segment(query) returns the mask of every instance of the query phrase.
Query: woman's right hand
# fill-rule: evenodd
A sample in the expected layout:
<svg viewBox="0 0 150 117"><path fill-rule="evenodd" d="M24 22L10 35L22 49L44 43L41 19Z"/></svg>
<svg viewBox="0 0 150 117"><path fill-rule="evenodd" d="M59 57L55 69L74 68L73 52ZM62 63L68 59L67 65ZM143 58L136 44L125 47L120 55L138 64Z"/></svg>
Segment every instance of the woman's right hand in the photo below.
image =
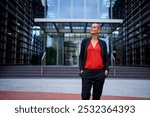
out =
<svg viewBox="0 0 150 117"><path fill-rule="evenodd" d="M80 70L81 75L83 72L83 70Z"/></svg>

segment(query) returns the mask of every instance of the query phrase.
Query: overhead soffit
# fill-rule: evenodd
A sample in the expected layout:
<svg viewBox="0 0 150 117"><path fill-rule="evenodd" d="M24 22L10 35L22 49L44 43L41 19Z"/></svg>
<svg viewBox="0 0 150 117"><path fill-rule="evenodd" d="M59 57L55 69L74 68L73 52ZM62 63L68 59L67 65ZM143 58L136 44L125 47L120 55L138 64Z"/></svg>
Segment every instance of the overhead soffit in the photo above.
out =
<svg viewBox="0 0 150 117"><path fill-rule="evenodd" d="M34 21L47 33L88 33L90 30L91 24L94 23L100 23L102 25L102 29L101 33L112 33L112 31L116 29L122 22L123 24L123 20L121 19L56 19L40 18L35 18Z"/></svg>

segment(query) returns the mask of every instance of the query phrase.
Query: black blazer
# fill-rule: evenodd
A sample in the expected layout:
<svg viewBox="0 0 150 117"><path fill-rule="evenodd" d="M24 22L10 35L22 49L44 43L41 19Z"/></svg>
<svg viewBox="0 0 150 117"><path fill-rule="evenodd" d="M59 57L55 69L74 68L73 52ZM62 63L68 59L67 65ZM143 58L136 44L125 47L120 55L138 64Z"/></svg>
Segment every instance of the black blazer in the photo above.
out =
<svg viewBox="0 0 150 117"><path fill-rule="evenodd" d="M81 46L79 58L79 68L80 70L84 70L84 67L86 59L87 51L86 51L91 39L92 38L85 38L87 39L83 39L81 43ZM107 47L105 41L99 39L99 43L101 47L102 53L99 54L102 54L102 58L104 66L104 70L108 70L109 72L108 58Z"/></svg>

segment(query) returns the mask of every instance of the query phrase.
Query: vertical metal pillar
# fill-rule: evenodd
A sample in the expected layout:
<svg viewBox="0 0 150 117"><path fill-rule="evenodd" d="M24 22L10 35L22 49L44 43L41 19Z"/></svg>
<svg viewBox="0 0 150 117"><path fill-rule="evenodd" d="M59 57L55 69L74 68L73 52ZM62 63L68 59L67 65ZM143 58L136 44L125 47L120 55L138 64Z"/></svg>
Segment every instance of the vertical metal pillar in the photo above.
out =
<svg viewBox="0 0 150 117"><path fill-rule="evenodd" d="M109 34L110 42L110 52L111 62L111 66L115 65L114 64L113 53L113 39L112 34Z"/></svg>
<svg viewBox="0 0 150 117"><path fill-rule="evenodd" d="M82 43L78 42L77 43L77 65L79 65L79 60L80 48L80 44Z"/></svg>
<svg viewBox="0 0 150 117"><path fill-rule="evenodd" d="M64 46L65 48L64 43L64 37L60 39L63 39L63 45L61 42L62 46L62 65L64 65L64 53L65 55L64 48L65 50ZM62 35L61 34L61 36L62 36Z"/></svg>
<svg viewBox="0 0 150 117"><path fill-rule="evenodd" d="M111 59L111 66L115 65L113 63L113 42L112 31L110 35L109 34L110 40L110 45L111 43L110 47ZM110 19L112 19L112 0L110 0ZM112 25L110 23L111 28L112 30Z"/></svg>
<svg viewBox="0 0 150 117"><path fill-rule="evenodd" d="M44 53L45 51L46 53L46 34L47 33L43 32L43 55ZM46 65L46 57L44 57L43 64L44 65Z"/></svg>
<svg viewBox="0 0 150 117"><path fill-rule="evenodd" d="M59 65L59 34L57 34L56 43L57 52L56 61L56 65Z"/></svg>

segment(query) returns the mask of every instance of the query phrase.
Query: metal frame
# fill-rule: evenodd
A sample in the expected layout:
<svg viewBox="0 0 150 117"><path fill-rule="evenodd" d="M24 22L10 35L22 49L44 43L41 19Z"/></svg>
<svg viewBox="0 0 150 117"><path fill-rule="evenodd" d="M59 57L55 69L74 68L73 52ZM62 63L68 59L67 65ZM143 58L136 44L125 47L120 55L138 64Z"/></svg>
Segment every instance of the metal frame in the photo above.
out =
<svg viewBox="0 0 150 117"><path fill-rule="evenodd" d="M102 29L101 33L110 34L111 42L112 40L112 33L114 30L115 29L122 23L123 23L123 19L56 19L40 18L35 18L34 21L35 22L42 28L40 29L43 29L45 33L59 33L57 34L62 33L88 33L90 32L90 28L88 27L90 27L92 23L100 23L102 27ZM57 66L58 64L58 57L59 53L58 48L58 37L57 40ZM113 58L112 53L113 55L112 47L113 47L111 44L111 64L113 63L112 56ZM46 25L50 25L49 27ZM107 28L108 25L109 28ZM46 26L48 27L43 27ZM106 25L106 29L105 28ZM46 24L47 23L49 24Z"/></svg>
<svg viewBox="0 0 150 117"><path fill-rule="evenodd" d="M45 22L52 23L97 23L95 22L100 23L109 23L107 24L115 23L119 23L119 24L123 22L123 19L56 19L42 18L35 18L34 21L37 22L42 22L47 23Z"/></svg>
<svg viewBox="0 0 150 117"><path fill-rule="evenodd" d="M124 22L123 21L122 19L56 19L40 18L35 18L34 21L39 24L42 28L43 29L44 29L45 33L86 33L90 31L87 27L90 26L87 24L96 23L101 23L102 25L107 24L115 24L117 25ZM74 29L73 27L73 23L79 23L79 25L81 24L85 25L83 27L83 29ZM41 24L46 23L52 23L53 25L53 27L51 28L46 28L46 30L44 26L43 28L43 25L40 24L43 23ZM68 29L63 28L63 29L58 26L58 24L64 24L62 23L66 23L69 25L66 25L70 28ZM101 33L108 33L106 34L112 33L113 30L111 29L104 30L102 29Z"/></svg>

